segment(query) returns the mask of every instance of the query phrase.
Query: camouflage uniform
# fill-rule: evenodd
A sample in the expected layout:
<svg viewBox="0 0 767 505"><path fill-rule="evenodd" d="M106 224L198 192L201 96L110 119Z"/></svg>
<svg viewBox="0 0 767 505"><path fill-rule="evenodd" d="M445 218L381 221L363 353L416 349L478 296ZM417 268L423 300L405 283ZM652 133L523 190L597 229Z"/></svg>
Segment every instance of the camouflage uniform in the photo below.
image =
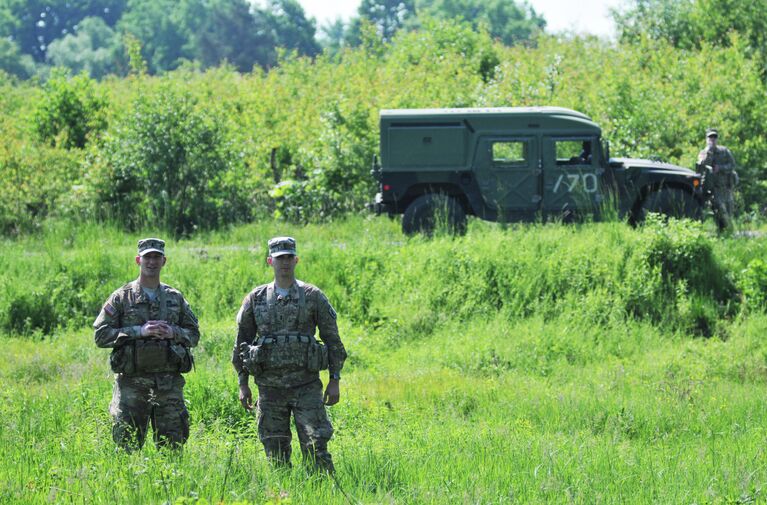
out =
<svg viewBox="0 0 767 505"><path fill-rule="evenodd" d="M346 357L346 352L338 334L335 311L324 294L315 286L296 281L285 296L278 295L274 283L258 286L245 297L237 317L238 330L232 361L241 381L247 382L249 374L241 354L243 344L259 345L264 356L264 366L260 368L254 378L258 388L257 416L259 437L270 460L280 463L289 463L291 452L290 415L294 415L300 446L304 457L321 468L333 470L332 458L326 447L333 431L325 409L319 371L307 369L305 360L307 345L317 344L314 339L315 329L319 329L321 339L327 351L327 362L331 376L339 376Z"/></svg>
<svg viewBox="0 0 767 505"><path fill-rule="evenodd" d="M698 165L705 166L716 167L716 173L712 170L711 174L712 178L712 190L714 198L714 203L717 207L717 210L728 218L734 214L734 189L736 184L735 161L734 157L729 149L723 146L716 145L711 148L707 147L699 152L698 159Z"/></svg>
<svg viewBox="0 0 767 505"><path fill-rule="evenodd" d="M134 373L117 373L110 410L113 420L113 440L121 447L127 450L142 448L150 420L152 425L154 440L158 446L180 446L187 440L189 433L189 415L183 399L184 378L179 372ZM180 292L164 284L160 284L157 298L152 301L144 292L138 280L125 285L111 294L94 323L96 346L113 349L111 360L114 370L115 360L126 347L141 341L152 340L141 336L141 326L149 320L159 320L167 322L172 327L174 336L166 345L171 352L181 353L188 352L188 348L196 346L199 340L198 322L188 303Z"/></svg>

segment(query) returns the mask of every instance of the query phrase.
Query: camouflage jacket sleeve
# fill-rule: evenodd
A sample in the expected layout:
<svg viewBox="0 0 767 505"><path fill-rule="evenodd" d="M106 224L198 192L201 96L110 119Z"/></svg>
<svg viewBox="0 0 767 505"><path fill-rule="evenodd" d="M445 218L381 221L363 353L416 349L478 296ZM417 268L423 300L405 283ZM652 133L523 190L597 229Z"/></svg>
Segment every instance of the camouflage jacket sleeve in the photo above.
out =
<svg viewBox="0 0 767 505"><path fill-rule="evenodd" d="M329 374L339 373L342 370L347 354L344 346L340 338L336 318L336 313L326 296L318 290L311 294L316 297L316 303L313 304L316 311L315 316L320 338L328 348Z"/></svg>
<svg viewBox="0 0 767 505"><path fill-rule="evenodd" d="M135 326L122 327L122 320L124 312L124 301L122 296L122 292L119 290L112 294L103 306L93 325L95 330L94 335L96 346L104 348L111 348L119 346L133 339L140 337L141 326Z"/></svg>
<svg viewBox="0 0 767 505"><path fill-rule="evenodd" d="M193 347L198 344L200 337L198 320L187 301L181 295L181 309L179 315L178 325L173 325L174 333L174 340L188 347Z"/></svg>
<svg viewBox="0 0 767 505"><path fill-rule="evenodd" d="M700 151L698 155L698 159L697 163L701 165L711 165L713 163L711 153L708 148L704 148L704 149Z"/></svg>
<svg viewBox="0 0 767 505"><path fill-rule="evenodd" d="M248 294L244 299L236 318L237 324L237 334L232 355L232 363L236 372L237 372L240 384L247 384L248 372L244 368L239 355L240 349L240 344L245 343L252 344L256 337L257 330L253 314L251 294Z"/></svg>

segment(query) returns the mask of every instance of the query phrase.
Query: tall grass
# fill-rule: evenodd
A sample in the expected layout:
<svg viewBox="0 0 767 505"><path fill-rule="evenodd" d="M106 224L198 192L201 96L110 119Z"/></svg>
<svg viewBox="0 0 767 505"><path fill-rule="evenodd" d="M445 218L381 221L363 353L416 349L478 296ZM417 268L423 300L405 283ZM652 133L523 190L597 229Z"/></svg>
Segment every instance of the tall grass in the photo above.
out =
<svg viewBox="0 0 767 505"><path fill-rule="evenodd" d="M394 221L352 218L342 223L295 228L269 221L168 243L168 261L163 280L183 290L200 317L202 330L196 371L187 376L186 396L192 418L192 435L181 456L162 454L150 446L130 456L114 450L107 411L112 383L105 351L94 346L89 325L109 292L136 276L135 241L153 229L134 236L85 224L78 228L54 223L43 234L3 244L0 358L0 441L7 462L0 466L0 502L19 503L346 503L348 499L365 503L724 503L765 501L764 447L767 408L761 398L767 378L767 319L759 305L744 298L763 296L760 269L752 262L766 251L761 238L714 238L695 225L657 222L637 231L616 223L501 227L473 221L465 238L404 239ZM282 233L298 238L299 277L322 287L336 307L349 358L342 379L342 404L329 410L337 433L330 445L338 466L338 481L307 474L297 458L291 471L270 469L257 439L254 419L237 405L236 379L228 361L235 330L234 315L245 292L270 278L264 259L266 238ZM35 311L26 315L29 325L11 326L8 306L24 298L53 325L35 328Z"/></svg>

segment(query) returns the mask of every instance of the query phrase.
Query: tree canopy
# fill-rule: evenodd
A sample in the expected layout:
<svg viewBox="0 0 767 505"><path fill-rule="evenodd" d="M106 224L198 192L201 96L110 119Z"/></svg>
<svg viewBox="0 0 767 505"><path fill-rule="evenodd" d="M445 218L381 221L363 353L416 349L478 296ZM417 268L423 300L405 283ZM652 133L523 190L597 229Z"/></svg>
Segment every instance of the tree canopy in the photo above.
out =
<svg viewBox="0 0 767 505"><path fill-rule="evenodd" d="M37 71L46 75L46 66L64 66L75 72L85 71L93 77L100 77L109 73L125 75L128 69L124 36L129 35L137 40L150 73L160 73L176 69L185 62L197 62L203 69L227 62L245 73L257 65L266 68L276 64L279 47L301 55L314 56L322 50L316 39L316 23L308 17L297 0L270 0L263 6L242 0L0 0L0 33L3 37L0 46L0 69L23 78L29 77Z"/></svg>
<svg viewBox="0 0 767 505"><path fill-rule="evenodd" d="M632 0L623 11L613 13L622 41L634 44L643 37L670 42L674 46L684 49L701 49L705 44L722 47L729 47L733 42L733 37L740 38L746 41L749 51L761 61L763 75L767 75L767 0L695 0L682 2L675 0Z"/></svg>
<svg viewBox="0 0 767 505"><path fill-rule="evenodd" d="M542 33L546 25L545 19L526 3L517 3L513 1L501 0L419 0L419 12L440 19L463 19L467 21L476 29L485 28L492 37L498 39L506 45L510 45L532 41L538 34Z"/></svg>
<svg viewBox="0 0 767 505"><path fill-rule="evenodd" d="M125 75L130 71L128 46L136 41L149 73L156 74L174 70L187 62L205 69L226 62L242 72L248 72L255 66L269 68L277 64L281 49L302 56L316 57L324 48L334 55L343 47L356 47L372 37L389 43L400 30L419 30L427 18L466 20L476 30L483 29L502 44L532 43L545 28L545 20L526 3L508 0L361 0L356 15L346 23L340 19L321 28L319 36L316 21L308 16L298 0L265 0L258 2L247 0L0 0L0 70L24 79L36 75L47 76L51 67L60 66L98 78L108 74Z"/></svg>
<svg viewBox="0 0 767 505"><path fill-rule="evenodd" d="M23 53L32 56L36 62L45 62L48 46L54 41L76 31L76 26L87 17L100 17L107 26L114 26L121 17L126 6L126 0L0 0L0 28L3 36L15 42Z"/></svg>

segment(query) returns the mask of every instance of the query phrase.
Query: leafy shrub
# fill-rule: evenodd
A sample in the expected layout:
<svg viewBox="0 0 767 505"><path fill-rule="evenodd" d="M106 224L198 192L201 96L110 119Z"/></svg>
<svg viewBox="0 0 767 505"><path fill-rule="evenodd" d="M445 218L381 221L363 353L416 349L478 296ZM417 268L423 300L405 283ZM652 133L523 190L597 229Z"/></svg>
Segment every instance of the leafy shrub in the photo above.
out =
<svg viewBox="0 0 767 505"><path fill-rule="evenodd" d="M732 315L738 304L737 292L731 274L716 258L713 251L713 242L705 233L701 223L684 220L666 219L658 215L650 215L642 231L640 244L635 251L629 264L624 294L628 312L638 317L649 317L654 320L671 319L683 330L704 336L712 336L719 317Z"/></svg>
<svg viewBox="0 0 767 505"><path fill-rule="evenodd" d="M4 332L8 334L22 334L26 335L38 330L46 334L50 333L56 326L55 313L49 300L44 293L37 292L30 294L23 294L10 300L6 309L1 326Z"/></svg>
<svg viewBox="0 0 767 505"><path fill-rule="evenodd" d="M739 286L742 290L744 302L744 308L751 310L763 310L767 305L767 264L761 259L757 258L750 261L742 273L739 280Z"/></svg>
<svg viewBox="0 0 767 505"><path fill-rule="evenodd" d="M106 114L107 100L97 90L93 81L85 74L70 78L67 71L54 71L51 78L44 86L44 94L34 113L34 128L40 140L54 146L61 146L67 149L84 147L89 139L103 131L107 127Z"/></svg>
<svg viewBox="0 0 767 505"><path fill-rule="evenodd" d="M11 275L23 275L27 278L36 278L31 288L8 282L0 285L6 294L0 304L0 328L7 334L30 335L40 333L48 335L54 330L67 327L86 327L92 323L108 293L117 287L114 283L119 267L108 257L92 253L87 261L68 261L60 249L62 245L57 245L57 250L12 262L7 266L14 270Z"/></svg>
<svg viewBox="0 0 767 505"><path fill-rule="evenodd" d="M451 60L457 67L480 76L483 82L489 82L495 75L495 68L500 62L500 57L489 34L482 29L475 30L467 23L426 18L423 22L423 29L414 33L400 33L391 48L388 57L389 61L400 65L419 66L438 72L440 67L445 67L445 60Z"/></svg>
<svg viewBox="0 0 767 505"><path fill-rule="evenodd" d="M637 258L649 270L657 269L664 280L671 284L683 280L691 291L712 295L719 300L723 300L732 295L734 291L734 286L729 276L716 259L713 252L713 242L706 234L701 223L693 221L666 219L658 214L649 218L642 235L642 244L637 252Z"/></svg>
<svg viewBox="0 0 767 505"><path fill-rule="evenodd" d="M370 165L377 142L377 136L369 124L370 110L358 104L349 111L345 111L336 103L330 110L323 113L321 118L322 126L317 151L316 166L307 174L280 182L270 193L275 202L276 216L296 221L322 220L364 208L374 190L374 180L369 176Z"/></svg>
<svg viewBox="0 0 767 505"><path fill-rule="evenodd" d="M13 236L37 230L42 222L50 216L64 213L62 202L72 194L72 186L79 181L81 171L77 152L45 147L34 147L18 144L0 148L0 234Z"/></svg>
<svg viewBox="0 0 767 505"><path fill-rule="evenodd" d="M249 191L244 165L227 135L225 121L215 110L199 107L197 99L187 92L179 92L167 86L155 94L140 97L133 103L133 110L120 120L88 162L90 182L96 204L105 210L99 213L101 217L112 217L131 230L141 223L151 223L177 235L189 233L199 228L208 229L250 218Z"/></svg>

